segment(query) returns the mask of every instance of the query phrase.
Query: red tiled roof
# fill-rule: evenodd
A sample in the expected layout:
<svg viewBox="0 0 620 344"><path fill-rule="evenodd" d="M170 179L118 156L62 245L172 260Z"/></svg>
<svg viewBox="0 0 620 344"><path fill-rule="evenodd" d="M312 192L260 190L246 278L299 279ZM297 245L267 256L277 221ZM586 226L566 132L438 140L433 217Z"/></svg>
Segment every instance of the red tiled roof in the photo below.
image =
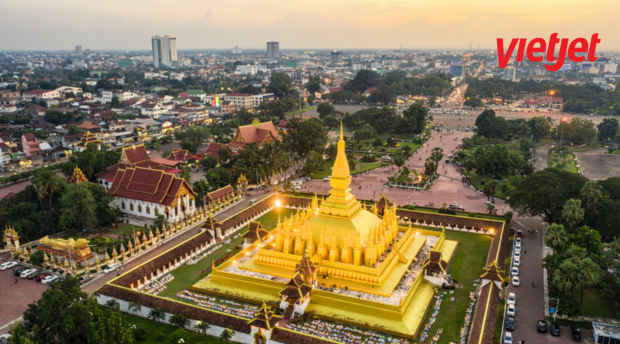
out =
<svg viewBox="0 0 620 344"><path fill-rule="evenodd" d="M25 94L31 95L35 95L39 94L39 95L51 92L55 91L54 90L38 89L34 90L33 90L25 92Z"/></svg>
<svg viewBox="0 0 620 344"><path fill-rule="evenodd" d="M229 185L214 191L207 194L207 197L212 201L216 201L216 200L231 194L234 194L234 189Z"/></svg>
<svg viewBox="0 0 620 344"><path fill-rule="evenodd" d="M181 162L177 161L163 158L152 159L153 163L154 162L162 164L162 165L171 166L173 167L178 165Z"/></svg>
<svg viewBox="0 0 620 344"><path fill-rule="evenodd" d="M335 88L330 88L327 90L331 93L335 93L343 90L343 87L333 87Z"/></svg>
<svg viewBox="0 0 620 344"><path fill-rule="evenodd" d="M189 151L181 149L177 149L175 148L167 158L167 159L175 161L186 161L195 160L196 158L195 156L189 153Z"/></svg>
<svg viewBox="0 0 620 344"><path fill-rule="evenodd" d="M134 146L125 148L123 149L123 153L127 159L128 160L132 163L134 164L142 161L149 160L150 160L150 158L148 154L144 145L137 145L139 146Z"/></svg>
<svg viewBox="0 0 620 344"><path fill-rule="evenodd" d="M25 133L27 134L23 134L23 137L28 141L37 141L36 136L32 133Z"/></svg>
<svg viewBox="0 0 620 344"><path fill-rule="evenodd" d="M268 135L269 133L273 136L275 140L282 140L278 134L276 129L271 121L267 122L259 123L257 126L253 125L249 125L240 127L237 135L241 135L246 140L241 146L245 146L246 143L254 142L260 146Z"/></svg>
<svg viewBox="0 0 620 344"><path fill-rule="evenodd" d="M196 195L186 181L173 175L160 170L155 170L137 167L138 168L129 168L125 170L118 170L109 193L115 196L161 204L168 206L172 205L178 192L183 188L185 188L196 197Z"/></svg>

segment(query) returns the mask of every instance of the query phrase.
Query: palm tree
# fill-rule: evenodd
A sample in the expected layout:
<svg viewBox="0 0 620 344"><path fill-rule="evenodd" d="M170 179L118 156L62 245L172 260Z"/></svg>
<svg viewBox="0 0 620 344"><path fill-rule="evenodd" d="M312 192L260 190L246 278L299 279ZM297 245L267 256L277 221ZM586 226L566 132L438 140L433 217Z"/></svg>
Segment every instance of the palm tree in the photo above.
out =
<svg viewBox="0 0 620 344"><path fill-rule="evenodd" d="M232 326L228 326L228 327L224 329L219 338L221 343L226 343L224 344L230 343L231 338L235 335L235 332Z"/></svg>
<svg viewBox="0 0 620 344"><path fill-rule="evenodd" d="M40 203L41 208L41 212L45 211L44 210L42 203L42 200L47 194L43 187L40 183L36 184L32 184L33 187L35 191L35 193Z"/></svg>
<svg viewBox="0 0 620 344"><path fill-rule="evenodd" d="M211 325L206 322L202 321L193 326L193 329L199 332L203 335L203 343L207 343L207 331L210 329Z"/></svg>
<svg viewBox="0 0 620 344"><path fill-rule="evenodd" d="M547 234L544 239L545 245L551 248L555 251L561 250L567 242L566 233L563 225L552 223L547 229Z"/></svg>
<svg viewBox="0 0 620 344"><path fill-rule="evenodd" d="M59 190L60 186L60 178L56 175L52 173L52 175L44 180L42 185L44 189L49 195L49 209L53 208L52 207L52 204L53 194Z"/></svg>
<svg viewBox="0 0 620 344"><path fill-rule="evenodd" d="M587 225L588 221L590 207L594 205L599 202L602 196L602 192L599 185L596 181L589 181L585 183L580 192L580 194L586 206L586 210L585 225Z"/></svg>
<svg viewBox="0 0 620 344"><path fill-rule="evenodd" d="M116 299L112 299L107 301L106 300L106 305L110 308L115 310L119 310L120 306L120 304Z"/></svg>
<svg viewBox="0 0 620 344"><path fill-rule="evenodd" d="M162 214L158 214L155 219L154 222L155 226L162 229L163 231L165 224L166 226L166 217Z"/></svg>
<svg viewBox="0 0 620 344"><path fill-rule="evenodd" d="M577 265L570 261L564 261L559 265L558 269L554 271L552 280L554 285L562 292L568 296L572 298L574 289L578 286L579 282L578 273L579 275L579 269Z"/></svg>
<svg viewBox="0 0 620 344"><path fill-rule="evenodd" d="M189 319L185 316L181 314L175 314L170 316L169 323L173 326L179 328L184 328L188 326L189 326Z"/></svg>
<svg viewBox="0 0 620 344"><path fill-rule="evenodd" d="M589 258L585 258L580 262L579 267L579 289L581 289L580 306L582 305L584 292L585 289L593 288L599 284L600 271L601 271L600 267Z"/></svg>
<svg viewBox="0 0 620 344"><path fill-rule="evenodd" d="M583 220L584 216L584 211L581 207L581 200L575 199L569 199L564 206L562 213L562 216L569 226L570 227L570 231L572 234L574 226Z"/></svg>
<svg viewBox="0 0 620 344"><path fill-rule="evenodd" d="M497 209L495 209L495 205L491 203L487 203L486 206L487 206L487 210L489 215L496 215L497 213Z"/></svg>
<svg viewBox="0 0 620 344"><path fill-rule="evenodd" d="M141 312L141 305L135 302L130 302L128 308L128 312L134 313L136 316L138 312Z"/></svg>
<svg viewBox="0 0 620 344"><path fill-rule="evenodd" d="M494 197L497 191L499 183L494 180L492 180L485 183L483 191L484 195L487 196L488 200L494 203Z"/></svg>
<svg viewBox="0 0 620 344"><path fill-rule="evenodd" d="M256 144L252 142L247 144L243 152L244 152L247 159L252 165L252 167L255 171L255 164L260 161L260 149ZM256 175L257 180L256 182L258 185L258 176Z"/></svg>
<svg viewBox="0 0 620 344"><path fill-rule="evenodd" d="M153 308L149 313L147 317L147 318L152 320L155 321L161 321L165 320L165 312L160 308Z"/></svg>

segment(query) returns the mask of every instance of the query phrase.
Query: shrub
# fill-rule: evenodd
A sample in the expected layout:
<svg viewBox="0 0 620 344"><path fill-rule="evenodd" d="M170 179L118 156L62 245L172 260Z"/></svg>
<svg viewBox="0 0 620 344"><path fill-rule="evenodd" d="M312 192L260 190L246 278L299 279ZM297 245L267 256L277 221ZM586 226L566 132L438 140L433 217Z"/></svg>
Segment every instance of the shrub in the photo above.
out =
<svg viewBox="0 0 620 344"><path fill-rule="evenodd" d="M146 250L146 247L144 246L140 247L143 249L141 250Z"/></svg>
<svg viewBox="0 0 620 344"><path fill-rule="evenodd" d="M470 212L466 215L469 217L475 218L476 216L477 215L473 212Z"/></svg>
<svg viewBox="0 0 620 344"><path fill-rule="evenodd" d="M37 266L41 266L43 262L44 251L40 250L38 250L32 254L29 258L30 263Z"/></svg>
<svg viewBox="0 0 620 344"><path fill-rule="evenodd" d="M95 245L104 245L109 244L110 240L111 239L105 236L98 236L90 240L90 244Z"/></svg>
<svg viewBox="0 0 620 344"><path fill-rule="evenodd" d="M141 325L140 325L134 328L134 337L136 341L143 341L147 339L149 334L145 327Z"/></svg>
<svg viewBox="0 0 620 344"><path fill-rule="evenodd" d="M155 340L158 341L164 341L166 339L166 335L162 332L158 332L155 337Z"/></svg>
<svg viewBox="0 0 620 344"><path fill-rule="evenodd" d="M19 258L20 262L23 262L24 260L25 259L21 257Z"/></svg>
<svg viewBox="0 0 620 344"><path fill-rule="evenodd" d="M91 269L90 272L92 274L97 273L97 270L95 269Z"/></svg>
<svg viewBox="0 0 620 344"><path fill-rule="evenodd" d="M182 329L177 329L177 330L171 333L168 338L169 338L169 342L175 344L179 343L179 342L182 338L184 342L187 343L189 339L189 335L187 331Z"/></svg>

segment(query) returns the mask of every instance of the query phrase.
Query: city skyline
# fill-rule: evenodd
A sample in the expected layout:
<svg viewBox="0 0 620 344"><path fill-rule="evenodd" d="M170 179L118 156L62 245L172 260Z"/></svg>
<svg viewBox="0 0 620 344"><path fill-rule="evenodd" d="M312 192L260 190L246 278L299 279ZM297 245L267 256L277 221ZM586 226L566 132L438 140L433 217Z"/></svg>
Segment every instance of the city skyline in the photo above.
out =
<svg viewBox="0 0 620 344"><path fill-rule="evenodd" d="M72 50L77 42L92 49L149 49L147 38L161 32L168 32L184 38L178 49L228 49L235 44L248 49L263 49L266 41L278 41L285 49L397 49L402 45L403 49L467 49L471 41L475 48L480 43L480 49L495 49L495 38L533 37L546 37L557 31L561 37L588 37L594 33L600 33L600 51L620 49L620 38L615 35L615 14L620 7L617 3L606 0L597 0L597 6L583 5L575 1L564 2L552 1L542 4L532 1L527 1L496 7L483 1L464 4L452 0L439 4L413 4L402 1L386 3L360 2L351 7L348 2L321 2L312 8L304 8L298 4L272 0L268 11L263 7L244 1L234 8L225 4L185 0L180 3L194 6L190 14L182 6L155 6L140 0L122 5L126 9L120 14L113 10L116 0L112 0L110 6L66 0L55 2L53 9L36 0L41 5L11 3L0 6L7 19L0 24L1 39L0 50ZM232 15L240 25L231 26L228 20ZM18 24L29 21L28 28Z"/></svg>

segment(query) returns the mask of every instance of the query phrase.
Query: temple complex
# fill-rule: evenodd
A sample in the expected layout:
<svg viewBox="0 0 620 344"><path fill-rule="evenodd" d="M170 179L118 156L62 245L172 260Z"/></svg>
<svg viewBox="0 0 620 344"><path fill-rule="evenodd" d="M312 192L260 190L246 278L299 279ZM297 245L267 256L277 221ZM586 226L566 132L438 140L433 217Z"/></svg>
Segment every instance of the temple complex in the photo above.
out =
<svg viewBox="0 0 620 344"><path fill-rule="evenodd" d="M79 151L81 151L85 150L89 145L96 145L99 150L104 143L104 142L100 140L93 134L89 131L87 131L81 138L79 142L75 145Z"/></svg>
<svg viewBox="0 0 620 344"><path fill-rule="evenodd" d="M239 154L242 149L249 143L255 143L260 147L266 144L275 142L276 141L282 141L282 139L279 135L275 127L271 121L262 123L256 118L253 123L249 125L239 127L235 136L232 141L228 146L229 149L236 154Z"/></svg>
<svg viewBox="0 0 620 344"><path fill-rule="evenodd" d="M250 222L250 229L244 236L246 241L241 252L213 270L212 274L190 287L193 291L236 298L256 303L279 302L285 320L312 310L323 318L342 321L401 336L411 337L420 328L423 316L431 301L435 289L444 283L444 275L457 242L445 240L445 233L434 232L433 236L422 235L410 226L399 226L397 208L386 200L369 207L355 198L350 189L351 179L341 127L341 135L330 181L332 189L328 197L320 200L316 195L307 207L298 208L295 214L287 218L279 218L276 227L268 234ZM438 264L440 274L425 273ZM427 274L439 278L425 278ZM431 250L436 253L429 257Z"/></svg>

